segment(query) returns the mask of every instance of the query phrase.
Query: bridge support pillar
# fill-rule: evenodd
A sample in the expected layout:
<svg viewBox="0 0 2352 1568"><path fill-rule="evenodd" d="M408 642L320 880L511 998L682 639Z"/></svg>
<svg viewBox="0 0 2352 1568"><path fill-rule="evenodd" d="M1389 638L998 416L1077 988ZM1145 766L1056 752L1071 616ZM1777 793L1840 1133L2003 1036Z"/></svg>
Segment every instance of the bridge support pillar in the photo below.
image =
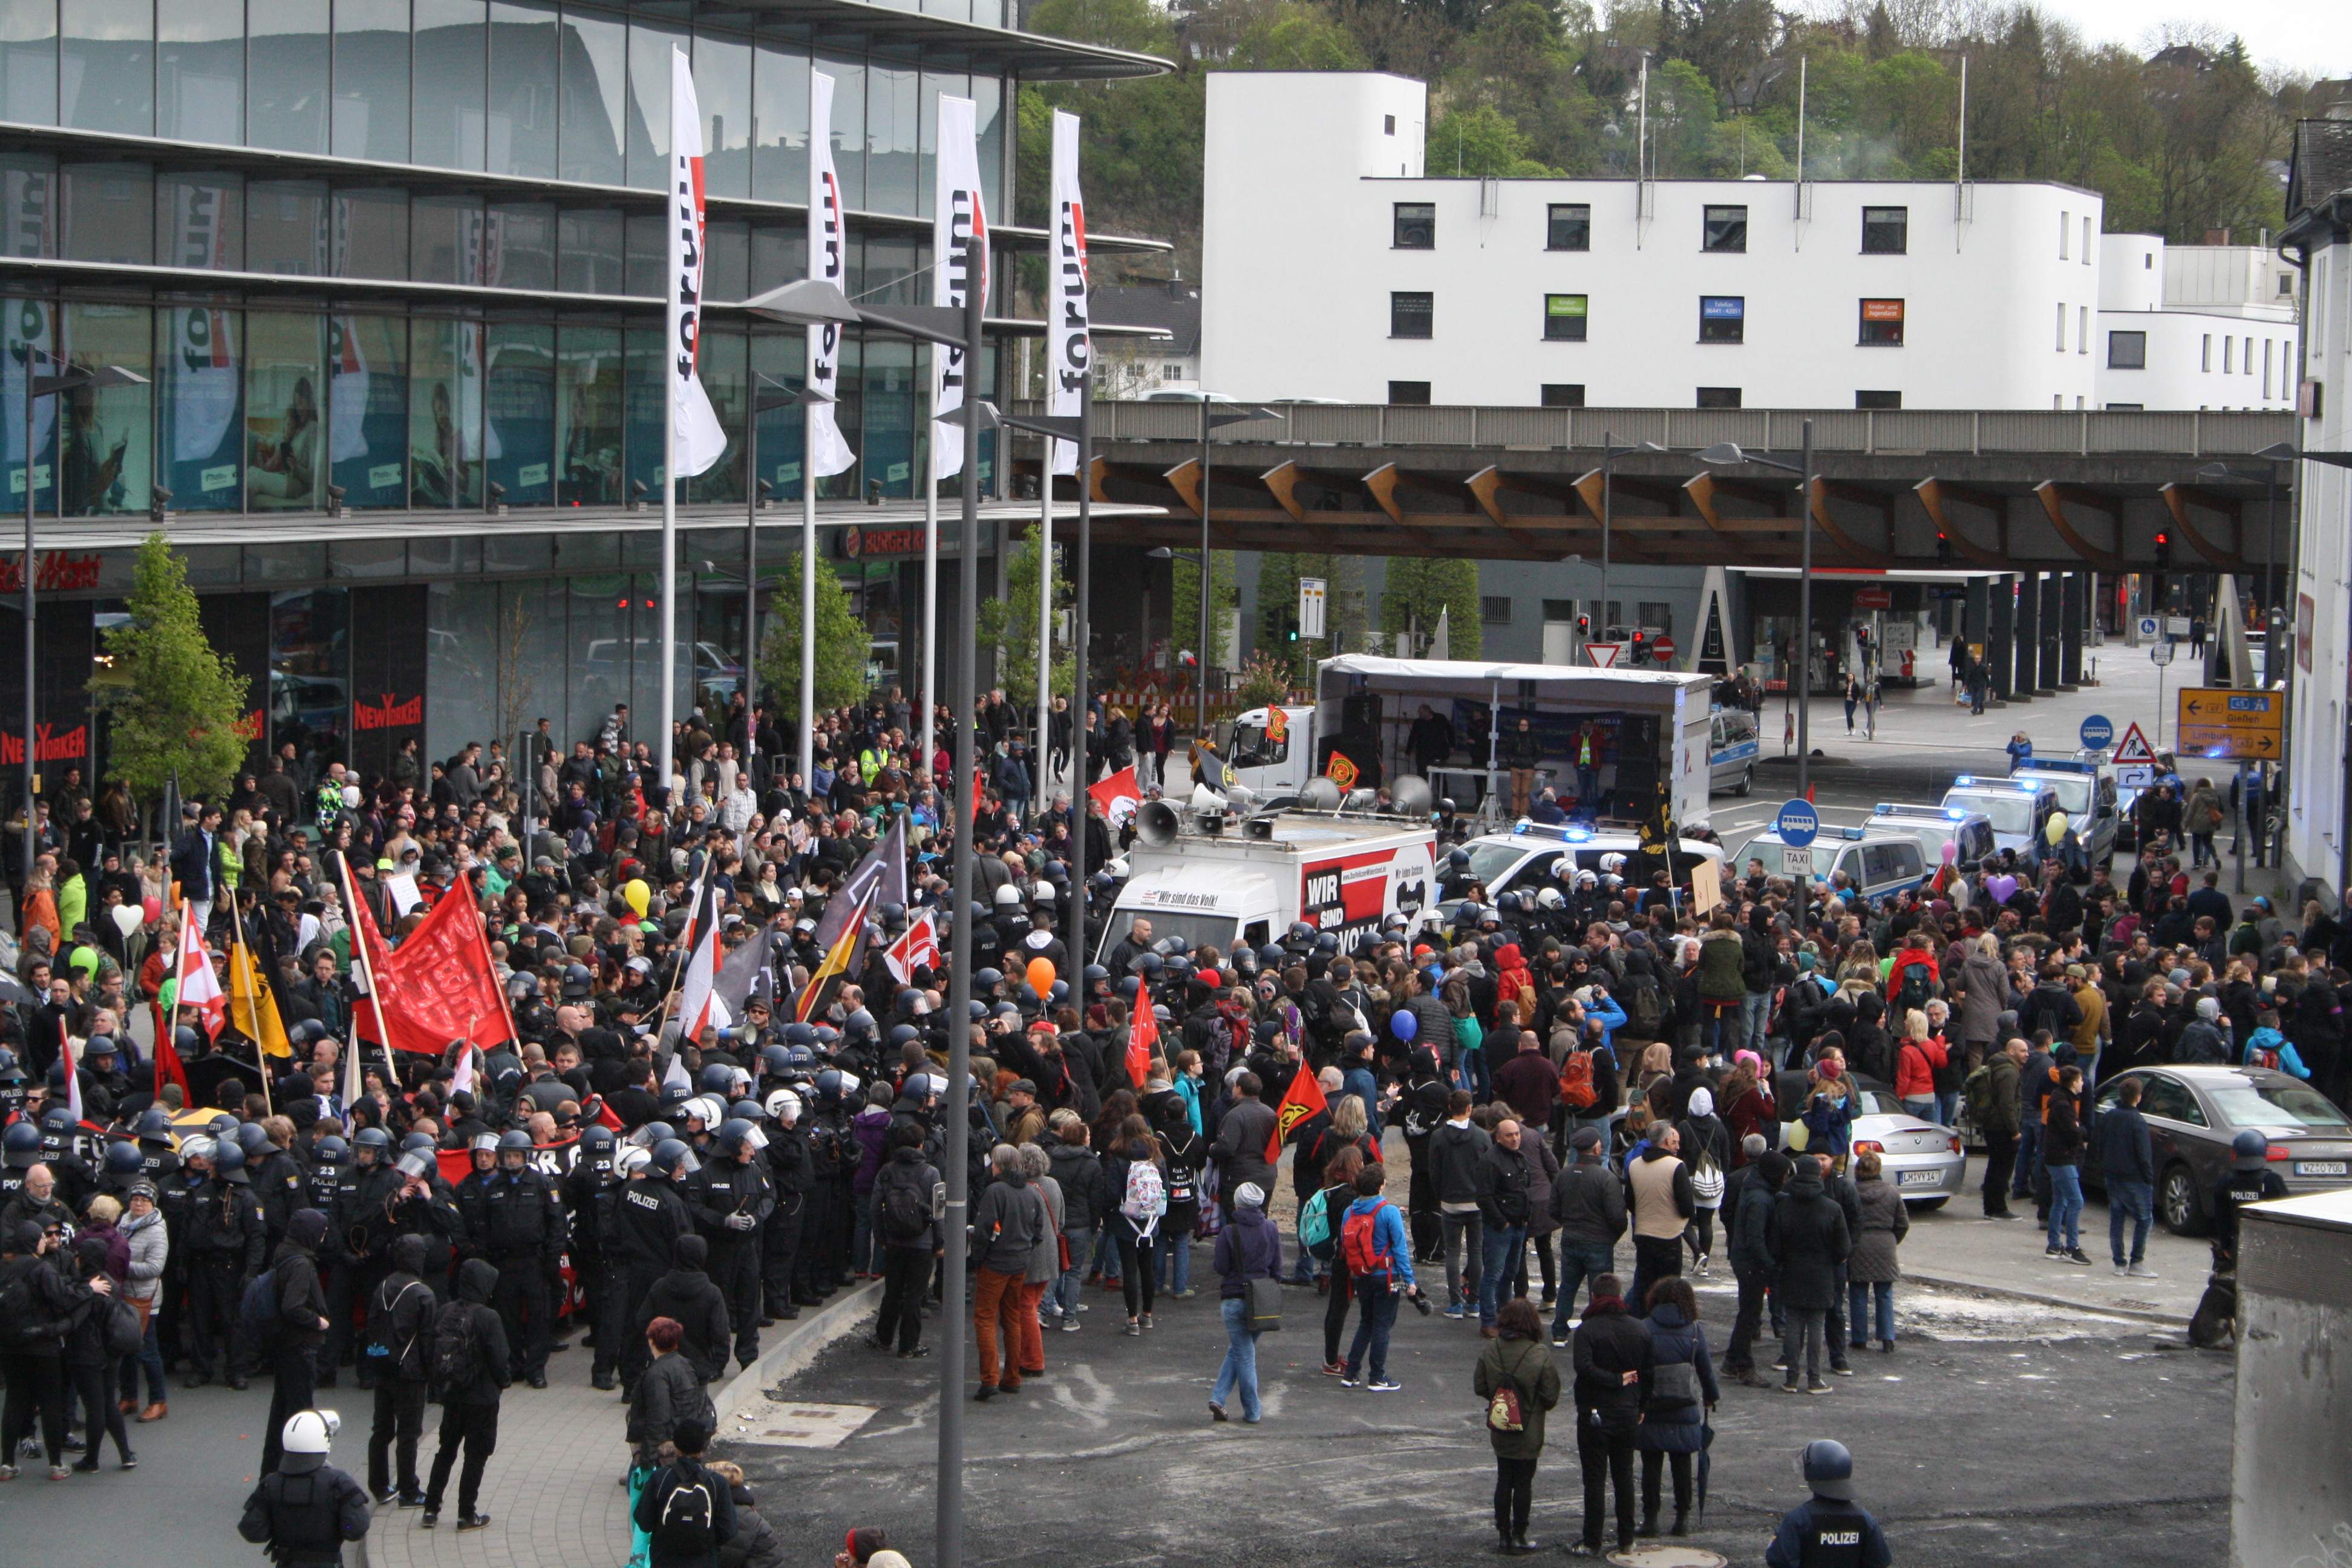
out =
<svg viewBox="0 0 2352 1568"><path fill-rule="evenodd" d="M2041 573L2028 572L2018 575L2013 626L2013 660L2012 696L2022 701L2041 694L2040 668Z"/></svg>
<svg viewBox="0 0 2352 1568"><path fill-rule="evenodd" d="M2014 692L2015 647L2015 592L2017 580L2014 574L2002 574L1990 579L1988 588L1988 603L1984 628L1984 647L1991 697L2005 703Z"/></svg>
<svg viewBox="0 0 2352 1568"><path fill-rule="evenodd" d="M2071 571L2063 576L2060 684L2064 690L2078 689L2083 682L2083 647L2091 574Z"/></svg>

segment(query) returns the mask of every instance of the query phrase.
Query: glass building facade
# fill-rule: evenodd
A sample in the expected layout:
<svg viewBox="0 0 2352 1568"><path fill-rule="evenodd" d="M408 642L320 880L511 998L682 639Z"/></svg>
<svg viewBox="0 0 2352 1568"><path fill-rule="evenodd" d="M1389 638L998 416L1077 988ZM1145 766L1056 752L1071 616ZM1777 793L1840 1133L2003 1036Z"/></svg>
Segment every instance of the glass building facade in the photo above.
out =
<svg viewBox="0 0 2352 1568"><path fill-rule="evenodd" d="M1021 80L1138 77L1163 64L1014 31L1008 0L794 0L756 12L547 0L0 0L0 507L57 520L34 569L91 602L90 627L43 622L86 656L129 572L121 551L73 549L74 520L162 515L167 531L213 526L186 548L192 583L226 605L216 636L254 679L262 742L290 738L322 755L360 747L406 700L365 689L371 636L420 645L373 674L374 685L415 676L433 743L494 733L521 709L562 725L645 689L657 545L635 524L593 531L659 494L659 189L667 152L671 48L693 62L707 150L707 294L701 376L730 440L724 458L678 487L688 512L743 504L755 480L795 501L802 485L796 408L761 414L756 473L748 472L747 393L755 374L796 384L805 334L727 307L803 274L811 69L836 79L830 138L849 220L847 292L873 302L926 302L938 98L970 96L978 106L982 172L993 212L1010 214L1013 102ZM924 352L904 340L849 334L837 417L859 459L820 500L880 501L916 496L925 455ZM698 586L693 659L680 682L740 680L743 587L738 539L730 598ZM886 675L898 656L896 574L829 550L866 610ZM26 365L122 365L147 384L39 399L27 422ZM417 524L402 538L285 541L283 524L407 513ZM551 535L420 514L548 510ZM687 581L721 577L728 557L681 537ZM62 720L84 711L71 649L55 654ZM1000 491L992 436L981 449L984 486Z"/></svg>

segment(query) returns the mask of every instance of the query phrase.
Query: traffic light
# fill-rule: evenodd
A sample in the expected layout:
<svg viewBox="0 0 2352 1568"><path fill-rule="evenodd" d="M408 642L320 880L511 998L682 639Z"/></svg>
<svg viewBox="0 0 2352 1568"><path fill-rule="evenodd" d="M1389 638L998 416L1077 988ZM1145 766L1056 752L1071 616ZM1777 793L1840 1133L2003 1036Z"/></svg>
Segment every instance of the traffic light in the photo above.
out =
<svg viewBox="0 0 2352 1568"><path fill-rule="evenodd" d="M1590 641L1591 633L1591 618L1590 615L1580 614L1576 619L1576 634L1580 642Z"/></svg>
<svg viewBox="0 0 2352 1568"><path fill-rule="evenodd" d="M2168 532L2159 531L2155 533L2153 541L2154 554L2157 564L2161 567L2168 566L2170 563Z"/></svg>
<svg viewBox="0 0 2352 1568"><path fill-rule="evenodd" d="M1939 531L1936 542L1936 552L1939 563L1949 563L1953 558L1953 549L1948 535Z"/></svg>
<svg viewBox="0 0 2352 1568"><path fill-rule="evenodd" d="M1297 614L1295 609L1286 609L1282 616L1282 627L1284 642L1295 645L1299 639L1299 626Z"/></svg>
<svg viewBox="0 0 2352 1568"><path fill-rule="evenodd" d="M1645 632L1635 628L1631 637L1630 663L1639 666L1647 657L1648 650Z"/></svg>

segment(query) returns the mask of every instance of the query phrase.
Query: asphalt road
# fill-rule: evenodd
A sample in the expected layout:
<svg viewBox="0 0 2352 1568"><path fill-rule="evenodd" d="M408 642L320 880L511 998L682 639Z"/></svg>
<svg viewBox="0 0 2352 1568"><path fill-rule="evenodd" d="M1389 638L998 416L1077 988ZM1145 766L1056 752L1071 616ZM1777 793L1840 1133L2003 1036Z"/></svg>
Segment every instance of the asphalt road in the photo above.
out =
<svg viewBox="0 0 2352 1568"><path fill-rule="evenodd" d="M1245 1560L1340 1568L1488 1549L1492 1456L1469 1385L1479 1345L1474 1326L1402 1312L1389 1363L1404 1392L1377 1396L1320 1374L1320 1299L1293 1291L1290 1330L1261 1340L1262 1426L1211 1425L1204 1402L1223 1351L1213 1295L1162 1305L1158 1328L1138 1340L1118 1335L1117 1297L1092 1291L1086 1331L1046 1335L1048 1372L1010 1400L967 1405L967 1561L1223 1567ZM1910 1285L1898 1288L1898 1350L1856 1353L1857 1374L1820 1398L1730 1387L1717 1414L1710 1504L1696 1540L1741 1564L1757 1563L1777 1514L1801 1498L1793 1456L1808 1438L1833 1435L1855 1449L1864 1500L1883 1520L1900 1563L2118 1568L2161 1557L2181 1568L2218 1568L2227 1558L2231 1361L2171 1347L2151 1325ZM777 1392L782 1400L874 1406L863 1427L829 1451L730 1444L796 1561L819 1561L852 1525L884 1524L918 1563L932 1561L939 1358L904 1363L850 1340ZM1561 1420L1538 1477L1533 1534L1563 1544L1580 1530L1580 1492L1571 1436ZM1701 1308L1718 1356L1731 1314L1727 1280L1706 1281Z"/></svg>

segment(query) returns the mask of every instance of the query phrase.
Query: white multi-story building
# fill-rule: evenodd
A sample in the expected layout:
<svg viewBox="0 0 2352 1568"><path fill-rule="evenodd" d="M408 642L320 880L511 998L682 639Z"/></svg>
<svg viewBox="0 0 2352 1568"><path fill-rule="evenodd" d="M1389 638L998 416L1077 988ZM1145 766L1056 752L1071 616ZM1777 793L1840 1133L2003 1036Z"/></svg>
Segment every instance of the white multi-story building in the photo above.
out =
<svg viewBox="0 0 2352 1568"><path fill-rule="evenodd" d="M1210 77L1205 166L1202 383L1229 396L1406 403L1691 407L2037 408L2266 406L2260 378L2235 374L2189 394L2200 336L2233 368L2253 339L2283 367L2288 331L2233 295L2228 309L2173 302L2173 270L2159 255L2143 264L2160 293L2102 284L2113 247L2096 193L2053 183L1811 182L1434 177L1423 169L1427 89L1420 81L1379 73L1216 73ZM2107 370L2137 331L2145 371ZM2150 319L2109 326L2105 316L2129 311Z"/></svg>
<svg viewBox="0 0 2352 1568"><path fill-rule="evenodd" d="M2287 410L2293 406L2296 357L2294 269L2265 247L2215 245L2175 247L2147 234L2111 234L2101 237L2098 338L2094 346L2100 405L2107 408Z"/></svg>

